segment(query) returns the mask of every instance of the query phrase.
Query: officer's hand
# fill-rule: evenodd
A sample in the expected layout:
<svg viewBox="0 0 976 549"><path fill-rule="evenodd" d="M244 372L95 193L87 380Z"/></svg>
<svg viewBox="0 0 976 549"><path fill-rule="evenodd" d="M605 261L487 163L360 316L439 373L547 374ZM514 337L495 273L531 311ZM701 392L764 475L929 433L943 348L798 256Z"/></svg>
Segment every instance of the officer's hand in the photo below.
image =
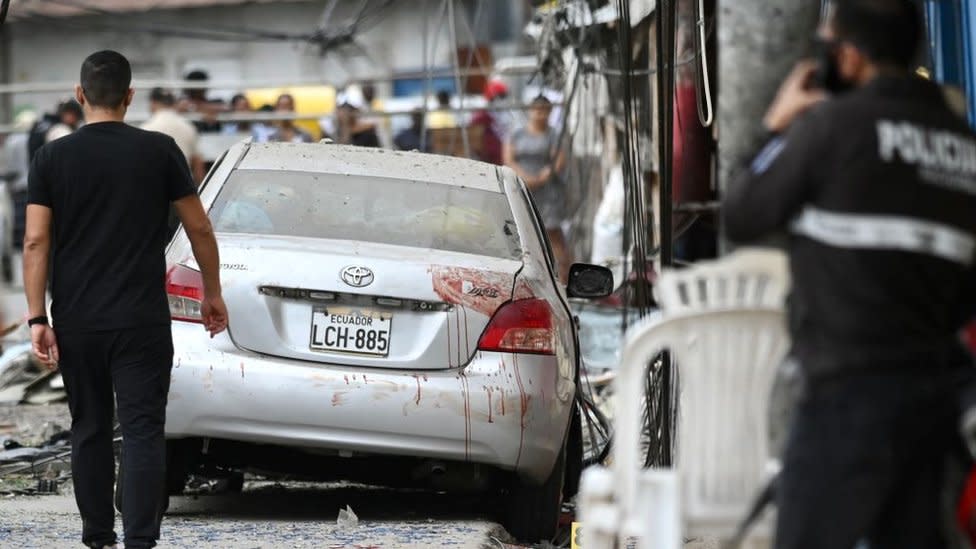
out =
<svg viewBox="0 0 976 549"><path fill-rule="evenodd" d="M201 306L201 314L205 328L210 334L213 337L227 329L228 317L226 306L221 296L216 296L205 296Z"/></svg>
<svg viewBox="0 0 976 549"><path fill-rule="evenodd" d="M47 367L51 370L55 370L59 361L59 351L55 333L52 327L46 324L38 324L31 327L31 338L33 351L36 357Z"/></svg>
<svg viewBox="0 0 976 549"><path fill-rule="evenodd" d="M817 70L817 62L806 60L798 63L790 74L782 84L776 97L766 114L764 120L764 124L769 131L776 133L784 132L801 115L815 105L827 99L828 96L824 90L811 87L811 82Z"/></svg>

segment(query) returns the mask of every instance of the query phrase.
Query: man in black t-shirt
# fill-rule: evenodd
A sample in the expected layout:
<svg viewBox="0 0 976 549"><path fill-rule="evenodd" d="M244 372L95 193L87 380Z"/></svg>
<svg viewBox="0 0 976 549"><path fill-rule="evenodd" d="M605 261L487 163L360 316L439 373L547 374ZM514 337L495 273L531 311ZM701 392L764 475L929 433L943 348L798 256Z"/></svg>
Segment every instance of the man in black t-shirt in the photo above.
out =
<svg viewBox="0 0 976 549"><path fill-rule="evenodd" d="M165 252L168 208L172 202L188 234L203 280L202 319L212 337L227 327L227 312L220 293L218 246L182 153L171 137L128 126L122 122L133 95L129 62L117 52L104 51L90 55L83 64L76 95L89 123L73 134L43 146L35 156L30 170L24 257L24 280L30 314L31 336L35 354L51 368L60 367L66 386L72 418L72 470L77 504L83 521L83 543L89 547L113 547L118 539L114 527L113 387L123 438L123 466L127 472L122 494L122 510L126 548L155 547L165 495L165 455L164 422L173 351L168 302L165 290ZM52 305L53 329L45 314L48 257L53 253Z"/></svg>

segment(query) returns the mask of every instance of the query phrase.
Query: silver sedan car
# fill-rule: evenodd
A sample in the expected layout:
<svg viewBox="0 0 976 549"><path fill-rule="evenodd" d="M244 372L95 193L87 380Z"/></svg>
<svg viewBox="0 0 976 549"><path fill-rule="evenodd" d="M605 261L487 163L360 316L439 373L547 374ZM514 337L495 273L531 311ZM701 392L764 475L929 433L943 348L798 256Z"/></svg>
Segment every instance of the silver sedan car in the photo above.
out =
<svg viewBox="0 0 976 549"><path fill-rule="evenodd" d="M199 326L202 282L185 234L178 232L167 252L169 294L175 350L166 426L171 493L179 493L188 473L200 469L283 473L321 479L334 478L429 486L444 490L494 490L506 497L504 522L513 536L530 542L548 538L555 532L562 498L578 478L582 443L576 401L579 360L577 331L567 297L601 297L612 289L612 278L604 268L575 264L568 289L560 287L544 231L523 183L508 169L464 159L325 144L239 144L230 149L211 172L200 193L220 243L222 283L230 317L229 331L211 340Z"/></svg>

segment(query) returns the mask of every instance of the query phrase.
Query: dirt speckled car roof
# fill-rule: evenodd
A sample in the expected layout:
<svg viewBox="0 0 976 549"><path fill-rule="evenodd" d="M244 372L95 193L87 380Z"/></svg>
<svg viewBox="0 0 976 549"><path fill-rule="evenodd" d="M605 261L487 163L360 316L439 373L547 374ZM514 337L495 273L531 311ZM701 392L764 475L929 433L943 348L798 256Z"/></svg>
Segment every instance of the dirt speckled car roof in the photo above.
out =
<svg viewBox="0 0 976 549"><path fill-rule="evenodd" d="M498 167L482 162L461 158L415 152L396 151L343 145L315 143L309 144L275 143L252 144L237 169L244 170L275 170L363 176L430 182L496 192L503 192Z"/></svg>

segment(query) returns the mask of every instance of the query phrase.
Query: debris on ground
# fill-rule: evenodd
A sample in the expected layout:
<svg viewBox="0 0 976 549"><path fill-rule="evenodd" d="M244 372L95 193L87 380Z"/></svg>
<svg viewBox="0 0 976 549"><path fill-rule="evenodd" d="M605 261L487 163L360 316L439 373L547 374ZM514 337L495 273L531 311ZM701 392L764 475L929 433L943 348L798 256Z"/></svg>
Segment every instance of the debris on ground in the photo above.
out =
<svg viewBox="0 0 976 549"><path fill-rule="evenodd" d="M18 343L5 346L0 357L0 403L18 403L43 404L66 400L66 395L63 380L60 374L47 368L33 354L30 343Z"/></svg>
<svg viewBox="0 0 976 549"><path fill-rule="evenodd" d="M340 528L353 528L358 526L359 520L357 516L348 504L345 509L340 509L338 513L337 524Z"/></svg>

